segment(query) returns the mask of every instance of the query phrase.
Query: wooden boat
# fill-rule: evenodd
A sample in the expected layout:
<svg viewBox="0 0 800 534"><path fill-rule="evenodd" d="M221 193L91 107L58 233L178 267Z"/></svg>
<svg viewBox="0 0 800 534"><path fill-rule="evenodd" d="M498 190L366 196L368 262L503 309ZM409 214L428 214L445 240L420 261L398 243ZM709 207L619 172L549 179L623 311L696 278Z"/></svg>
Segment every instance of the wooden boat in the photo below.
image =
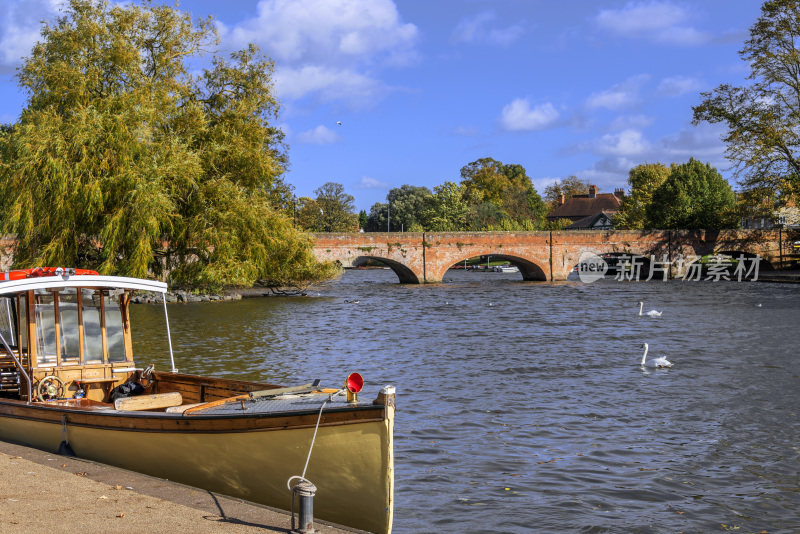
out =
<svg viewBox="0 0 800 534"><path fill-rule="evenodd" d="M132 293L141 290L166 293L167 285L158 281L77 273L70 269L49 269L28 277L0 275L0 439L54 451L70 451L83 457L283 509L290 509L294 499L289 479L311 481L316 487L312 515L321 519L372 532L391 532L393 503L393 447L394 387L383 387L374 401L359 399L360 375L352 374L343 388L322 389L317 383L292 387L179 373L175 369L170 340L171 371L163 372L139 365L133 355L129 309ZM164 301L165 327L170 332Z"/></svg>

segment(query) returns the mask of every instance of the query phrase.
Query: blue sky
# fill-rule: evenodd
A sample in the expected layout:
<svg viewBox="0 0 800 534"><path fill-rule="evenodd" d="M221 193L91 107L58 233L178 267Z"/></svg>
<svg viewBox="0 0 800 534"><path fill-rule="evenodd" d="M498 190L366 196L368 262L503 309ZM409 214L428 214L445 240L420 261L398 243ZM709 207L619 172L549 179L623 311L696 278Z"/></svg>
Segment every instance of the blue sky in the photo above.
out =
<svg viewBox="0 0 800 534"><path fill-rule="evenodd" d="M761 1L740 0L664 1L570 0L273 0L184 0L179 7L196 17L214 16L222 39L218 53L225 54L254 42L276 62L276 90L282 106L279 120L289 146L290 168L286 178L300 196L314 196L314 190L329 180L340 183L355 197L357 210L385 200L388 189L406 184L432 188L446 181L458 181L461 167L483 156L524 166L539 192L555 180L572 174L598 185L601 193L625 186L629 168L643 162L683 162L692 157L712 164L731 180L718 125L691 126L691 106L700 103L699 93L725 83L743 85L749 70L737 54L760 12ZM0 122L16 122L27 98L17 85L14 72L37 38L41 21L55 18L62 0L0 0Z"/></svg>

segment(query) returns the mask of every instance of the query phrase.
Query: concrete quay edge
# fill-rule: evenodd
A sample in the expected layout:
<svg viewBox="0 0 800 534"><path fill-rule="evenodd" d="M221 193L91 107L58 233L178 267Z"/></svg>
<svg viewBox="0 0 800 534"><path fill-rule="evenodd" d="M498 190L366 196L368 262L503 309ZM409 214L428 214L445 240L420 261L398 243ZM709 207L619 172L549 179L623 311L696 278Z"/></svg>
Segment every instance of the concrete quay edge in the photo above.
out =
<svg viewBox="0 0 800 534"><path fill-rule="evenodd" d="M75 529L87 534L115 531L159 533L191 532L195 534L259 534L291 532L291 517L287 512L162 479L80 458L65 456L0 440L0 467L4 475L0 478L0 532L7 534L25 534L38 531L69 531ZM316 520L314 525L319 534L364 533L357 530ZM287 506L291 494L287 491Z"/></svg>

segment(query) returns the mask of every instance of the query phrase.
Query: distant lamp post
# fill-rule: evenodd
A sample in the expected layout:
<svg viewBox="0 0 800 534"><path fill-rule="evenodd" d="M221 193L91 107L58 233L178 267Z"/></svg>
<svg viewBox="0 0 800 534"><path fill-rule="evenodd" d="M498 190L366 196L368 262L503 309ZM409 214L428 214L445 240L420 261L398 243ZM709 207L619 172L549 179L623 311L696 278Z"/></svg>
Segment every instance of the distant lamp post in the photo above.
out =
<svg viewBox="0 0 800 534"><path fill-rule="evenodd" d="M320 218L318 224L318 232L321 232L321 228L322 220L324 216L324 212L322 208L320 208Z"/></svg>
<svg viewBox="0 0 800 534"><path fill-rule="evenodd" d="M387 233L390 232L390 204L391 203L387 202Z"/></svg>

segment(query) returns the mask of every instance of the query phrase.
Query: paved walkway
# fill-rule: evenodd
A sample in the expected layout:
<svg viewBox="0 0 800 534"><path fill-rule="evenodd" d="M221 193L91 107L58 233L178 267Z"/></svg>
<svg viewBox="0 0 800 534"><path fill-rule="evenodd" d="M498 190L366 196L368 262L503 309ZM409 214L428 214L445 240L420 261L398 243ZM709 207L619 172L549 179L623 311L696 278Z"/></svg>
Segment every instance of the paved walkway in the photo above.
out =
<svg viewBox="0 0 800 534"><path fill-rule="evenodd" d="M0 441L0 532L7 534L28 534L32 532L80 532L84 534L105 534L109 532L133 532L173 534L179 532L190 532L194 534L290 533L291 517L284 512L176 483L73 457L65 457L35 449ZM358 531L337 528L315 521L315 527L321 534L341 534Z"/></svg>

